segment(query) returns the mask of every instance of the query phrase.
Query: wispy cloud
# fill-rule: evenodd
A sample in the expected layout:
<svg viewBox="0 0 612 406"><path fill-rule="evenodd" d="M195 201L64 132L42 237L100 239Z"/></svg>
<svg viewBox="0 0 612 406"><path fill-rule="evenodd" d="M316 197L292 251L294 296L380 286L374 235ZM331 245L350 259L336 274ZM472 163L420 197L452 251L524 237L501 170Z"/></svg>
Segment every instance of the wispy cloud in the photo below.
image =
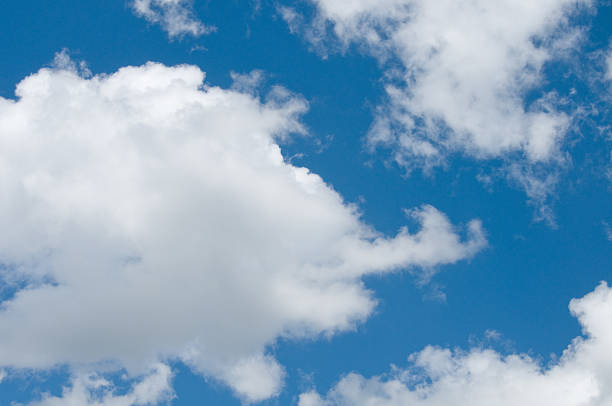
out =
<svg viewBox="0 0 612 406"><path fill-rule="evenodd" d="M166 31L171 39L180 38L186 35L190 35L196 37L213 32L217 29L213 26L209 26L202 23L195 15L193 9L193 0L132 0L132 7L136 15L144 18L151 23L158 24Z"/></svg>

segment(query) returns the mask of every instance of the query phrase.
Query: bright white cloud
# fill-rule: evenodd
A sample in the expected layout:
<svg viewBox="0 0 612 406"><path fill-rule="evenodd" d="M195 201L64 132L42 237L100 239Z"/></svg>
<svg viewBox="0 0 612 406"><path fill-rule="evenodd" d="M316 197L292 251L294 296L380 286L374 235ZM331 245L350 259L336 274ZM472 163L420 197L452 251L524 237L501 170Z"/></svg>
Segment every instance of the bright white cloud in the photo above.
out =
<svg viewBox="0 0 612 406"><path fill-rule="evenodd" d="M411 368L395 371L393 376L368 378L352 373L345 377L324 397L313 391L301 395L299 406L363 405L375 406L443 406L454 405L487 406L493 405L506 406L606 406L612 404L612 326L612 290L603 282L595 291L578 300L571 300L570 309L582 325L585 337L576 338L566 350L559 361L550 366L546 366L524 354L503 355L489 349L475 349L465 352L429 347L411 357Z"/></svg>
<svg viewBox="0 0 612 406"><path fill-rule="evenodd" d="M72 379L71 387L65 387L61 396L43 395L43 399L28 404L28 406L118 406L151 405L172 399L173 393L171 386L172 373L169 367L163 364L157 364L151 372L131 387L128 393L121 395L114 394L116 388L109 381L96 375L81 374Z"/></svg>
<svg viewBox="0 0 612 406"><path fill-rule="evenodd" d="M175 38L190 35L197 37L215 31L215 27L205 25L195 17L192 7L194 0L133 0L132 7L136 15L144 18L151 23L160 24L168 34L170 38Z"/></svg>
<svg viewBox="0 0 612 406"><path fill-rule="evenodd" d="M17 101L0 98L0 228L12 232L0 234L0 280L22 290L0 304L0 367L45 369L60 364L90 370L101 362L139 374L155 363L167 359L180 359L198 372L225 381L244 399L255 402L280 392L284 370L266 350L278 337L299 338L346 331L369 316L377 302L360 280L363 275L417 267L427 269L471 257L487 243L478 221L469 222L464 240L444 215L429 205L406 212L422 225L416 233L403 227L394 238L383 236L361 221L358 210L306 168L292 166L284 160L276 140L304 130L297 119L307 108L305 101L278 87L263 102L251 95L201 84L205 75L195 66L168 67L150 62L144 66L122 68L116 73L85 78L73 70L43 69L23 80L16 89Z"/></svg>

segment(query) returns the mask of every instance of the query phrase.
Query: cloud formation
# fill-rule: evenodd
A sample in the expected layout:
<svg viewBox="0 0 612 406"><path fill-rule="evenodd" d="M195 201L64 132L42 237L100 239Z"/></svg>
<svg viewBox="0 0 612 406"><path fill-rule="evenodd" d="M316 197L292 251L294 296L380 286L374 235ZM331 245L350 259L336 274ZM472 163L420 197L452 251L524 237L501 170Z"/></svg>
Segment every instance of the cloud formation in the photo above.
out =
<svg viewBox="0 0 612 406"><path fill-rule="evenodd" d="M563 110L564 95L545 89L546 78L543 72L547 63L560 60L580 43L582 31L570 23L571 17L591 4L590 0L547 0L541 1L517 0L361 0L348 3L342 0L310 0L316 9L313 21L307 21L294 9L282 6L281 13L293 32L301 33L317 50L343 52L351 46L378 59L383 69L386 99L377 109L366 141L372 151L382 149L391 152L391 159L408 172L417 169L428 171L447 163L450 155L457 154L480 160L495 160L504 167L512 165L508 172L512 183L524 189L530 200L538 209L536 218L555 223L547 202L557 183L559 169L565 165L564 140L572 122L572 114ZM534 184L547 186L535 191Z"/></svg>
<svg viewBox="0 0 612 406"><path fill-rule="evenodd" d="M391 378L375 377L369 379L354 373L347 375L324 397L313 391L301 395L299 406L359 406L363 405L392 406L442 406L453 405L488 406L493 404L503 406L605 406L612 403L612 323L612 291L605 282L583 298L571 300L570 309L582 325L585 336L576 338L564 352L560 360L548 367L524 354L503 355L489 349L476 349L466 352L430 347L412 356L410 368L396 371Z"/></svg>
<svg viewBox="0 0 612 406"><path fill-rule="evenodd" d="M80 374L73 378L70 386L63 389L61 396L44 395L41 400L29 403L28 406L116 406L151 405L172 399L173 393L171 386L172 373L169 367L163 364L157 364L150 373L132 386L128 393L121 395L115 394L116 389L112 383L105 379L94 374Z"/></svg>
<svg viewBox="0 0 612 406"><path fill-rule="evenodd" d="M285 371L267 350L278 337L303 338L349 330L371 313L377 302L360 278L365 275L405 269L430 268L471 257L487 244L478 220L468 223L463 239L444 214L427 205L406 212L420 224L420 230L411 233L405 226L393 237L386 237L362 222L358 210L306 168L293 166L284 160L277 142L293 133L304 133L298 117L308 109L304 100L277 86L263 101L253 95L203 84L204 73L194 66L168 67L152 62L138 67L126 67L113 74L84 77L73 68L43 69L23 80L16 88L17 101L0 98L0 228L12 232L0 234L0 282L13 294L0 298L0 367L44 369L60 365L96 372L98 367L127 369L130 374L142 374L162 360L181 360L200 373L224 381L243 399L257 402L280 392Z"/></svg>
<svg viewBox="0 0 612 406"><path fill-rule="evenodd" d="M612 80L612 49L609 49L605 58L605 79L608 80Z"/></svg>
<svg viewBox="0 0 612 406"><path fill-rule="evenodd" d="M427 164L435 164L449 152L458 151L480 158L496 157L509 152L519 152L532 162L546 161L554 157L568 124L568 117L555 110L554 94L545 94L534 100L529 100L527 93L538 88L542 81L542 67L562 50L573 45L578 32L563 25L576 7L589 2L578 0L515 1L505 0L454 1L396 0L352 2L350 6L339 0L313 0L319 12L318 25L331 24L335 37L344 44L357 43L383 61L395 57L401 65L401 70L388 73L392 79L387 84L388 104L382 108L370 134L370 143L392 145L397 153L396 159L405 166L416 157ZM569 30L562 34L558 31L562 28Z"/></svg>
<svg viewBox="0 0 612 406"><path fill-rule="evenodd" d="M136 15L144 18L151 23L158 24L166 31L171 39L178 38L188 35L196 37L215 31L215 27L205 25L195 17L192 7L194 0L134 0L131 4Z"/></svg>

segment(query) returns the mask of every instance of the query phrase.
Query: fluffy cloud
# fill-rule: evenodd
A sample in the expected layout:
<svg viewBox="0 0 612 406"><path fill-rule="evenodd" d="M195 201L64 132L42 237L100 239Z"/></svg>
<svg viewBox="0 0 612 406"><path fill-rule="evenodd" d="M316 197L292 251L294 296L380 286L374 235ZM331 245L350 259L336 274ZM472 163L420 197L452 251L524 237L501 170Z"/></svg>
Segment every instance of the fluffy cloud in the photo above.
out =
<svg viewBox="0 0 612 406"><path fill-rule="evenodd" d="M526 93L537 88L541 81L542 66L554 57L561 47L571 46L577 32L570 30L561 39L557 32L573 9L587 1L577 0L513 1L509 0L443 1L411 0L359 1L347 6L345 2L337 0L313 0L319 11L319 20L332 22L334 35L344 43L358 42L382 59L394 56L401 62L402 70L391 75L395 77L387 86L389 105L382 109L370 135L371 144L392 144L398 152L398 160L407 166L403 159L417 157L434 164L447 153L458 150L479 158L497 157L505 153L518 151L534 162L550 160L555 154L568 124L568 117L554 109L554 95L546 95L535 101L527 103Z"/></svg>
<svg viewBox="0 0 612 406"><path fill-rule="evenodd" d="M485 349L475 349L465 352L429 347L411 357L412 368L396 371L392 378L375 377L368 379L354 373L347 375L323 398L314 391L301 395L299 406L366 405L389 406L445 406L454 404L476 406L494 405L507 406L604 406L612 403L612 335L612 290L603 282L595 291L578 300L571 300L570 309L582 325L585 337L576 338L566 350L559 361L548 367L524 354L502 355L494 351Z"/></svg>
<svg viewBox="0 0 612 406"><path fill-rule="evenodd" d="M151 23L160 24L168 34L170 38L175 38L190 35L197 37L214 31L215 27L205 25L194 16L192 8L193 0L133 0L132 7L136 15L144 18Z"/></svg>
<svg viewBox="0 0 612 406"><path fill-rule="evenodd" d="M469 222L463 240L444 215L429 205L406 212L422 225L415 233L403 227L394 238L382 235L362 222L357 209L306 168L292 166L283 159L277 140L304 131L298 120L307 107L305 101L277 87L263 101L251 95L201 84L205 75L195 66L168 67L149 62L145 66L123 68L114 74L85 77L70 69L43 69L23 80L16 88L17 101L0 98L0 228L11 231L0 234L0 282L14 292L0 303L0 367L43 369L66 364L81 370L96 371L98 366L127 369L130 374L141 374L160 360L181 360L198 372L224 381L246 400L258 401L281 391L284 370L266 349L279 337L302 338L348 330L369 316L376 304L372 293L363 286L361 276L403 269L427 269L471 257L486 244L479 221Z"/></svg>
<svg viewBox="0 0 612 406"><path fill-rule="evenodd" d="M61 396L44 395L42 400L30 403L27 406L124 406L157 404L163 401L171 399L173 395L171 384L172 373L169 367L163 364L157 364L152 371L139 382L133 385L128 393L121 395L116 395L114 386L107 380L95 375L78 375L73 379L70 387L65 387Z"/></svg>
<svg viewBox="0 0 612 406"><path fill-rule="evenodd" d="M446 162L449 155L459 153L477 159L502 159L520 163L521 171L511 170L512 183L522 186L539 210L538 217L553 221L546 203L557 182L557 171L564 164L563 141L573 118L558 107L563 98L555 92L543 92L543 68L546 63L560 58L580 41L581 31L567 22L576 9L589 6L591 0L439 0L364 0L348 2L340 0L311 0L317 10L315 19L305 25L303 16L291 8L281 8L281 13L294 32L299 32L318 49L344 49L353 44L362 51L378 58L385 71L386 101L377 108L367 139L371 150L382 148L391 152L392 159L408 171L419 167L427 171ZM545 195L531 193L533 183L546 184ZM543 176L534 176L534 166L545 167L537 170Z"/></svg>

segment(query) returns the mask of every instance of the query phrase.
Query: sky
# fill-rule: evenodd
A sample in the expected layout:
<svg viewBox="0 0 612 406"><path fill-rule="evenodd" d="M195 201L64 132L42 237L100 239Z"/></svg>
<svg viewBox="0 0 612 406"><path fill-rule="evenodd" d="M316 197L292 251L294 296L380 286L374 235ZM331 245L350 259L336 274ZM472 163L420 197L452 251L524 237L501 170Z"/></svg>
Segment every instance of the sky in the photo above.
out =
<svg viewBox="0 0 612 406"><path fill-rule="evenodd" d="M34 1L6 3L0 16L0 211L0 367L0 406L263 405L329 406L360 405L394 406L501 405L612 406L612 173L612 4L605 0L195 0Z"/></svg>

